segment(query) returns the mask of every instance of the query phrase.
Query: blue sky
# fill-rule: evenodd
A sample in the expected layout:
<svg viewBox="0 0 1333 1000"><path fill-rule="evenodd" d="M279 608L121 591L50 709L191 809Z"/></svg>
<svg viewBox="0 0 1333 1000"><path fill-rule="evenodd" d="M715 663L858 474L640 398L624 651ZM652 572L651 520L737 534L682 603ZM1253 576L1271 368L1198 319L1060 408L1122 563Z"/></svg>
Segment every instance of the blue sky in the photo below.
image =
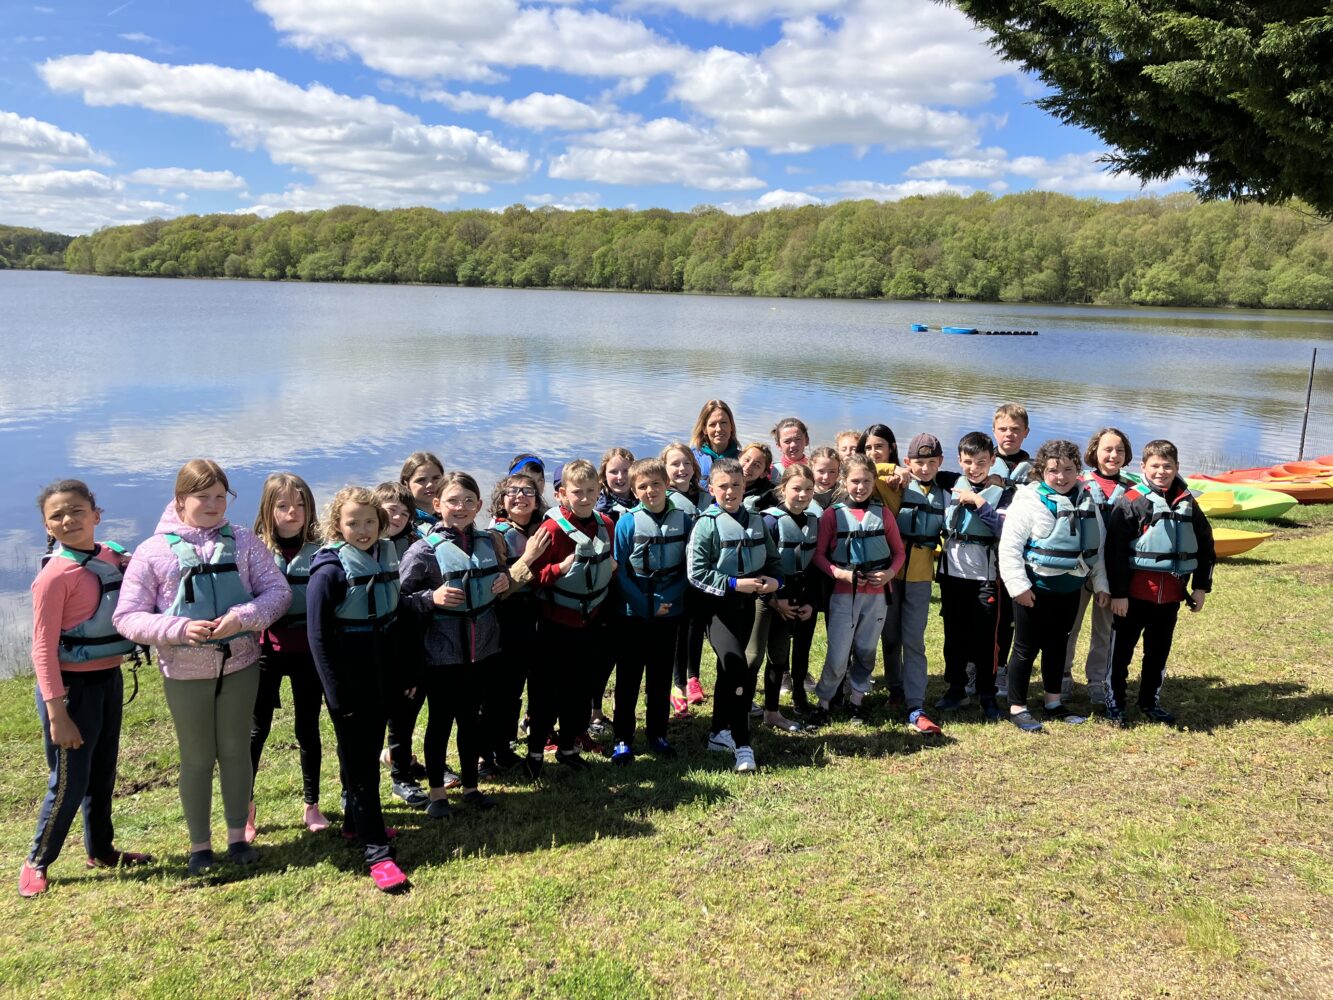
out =
<svg viewBox="0 0 1333 1000"><path fill-rule="evenodd" d="M208 4L161 0L50 1L34 4L11 0L0 9L0 221L76 233L111 224L190 213L326 208L339 204L501 208L509 204L686 209L705 202L735 212L854 198L893 199L942 191L1003 193L1036 188L1114 199L1141 193L1137 179L1108 175L1096 160L1105 149L1094 135L1060 124L1031 105L1040 88L995 57L960 13L929 0L225 0ZM1184 187L1177 182L1150 186L1152 192Z"/></svg>

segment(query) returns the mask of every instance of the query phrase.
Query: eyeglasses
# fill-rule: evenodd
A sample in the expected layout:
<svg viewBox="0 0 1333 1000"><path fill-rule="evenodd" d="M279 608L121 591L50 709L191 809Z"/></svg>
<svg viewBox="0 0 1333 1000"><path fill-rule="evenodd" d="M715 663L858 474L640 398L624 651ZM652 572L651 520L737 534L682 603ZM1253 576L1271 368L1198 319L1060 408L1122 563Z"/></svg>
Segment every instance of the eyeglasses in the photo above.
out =
<svg viewBox="0 0 1333 1000"><path fill-rule="evenodd" d="M536 489L531 487L510 487L505 490L505 496L511 498L525 497L534 498L538 495Z"/></svg>
<svg viewBox="0 0 1333 1000"><path fill-rule="evenodd" d="M460 509L469 510L474 508L478 505L478 501L471 497L465 497L460 499L446 498L441 498L441 502L447 507L451 509Z"/></svg>

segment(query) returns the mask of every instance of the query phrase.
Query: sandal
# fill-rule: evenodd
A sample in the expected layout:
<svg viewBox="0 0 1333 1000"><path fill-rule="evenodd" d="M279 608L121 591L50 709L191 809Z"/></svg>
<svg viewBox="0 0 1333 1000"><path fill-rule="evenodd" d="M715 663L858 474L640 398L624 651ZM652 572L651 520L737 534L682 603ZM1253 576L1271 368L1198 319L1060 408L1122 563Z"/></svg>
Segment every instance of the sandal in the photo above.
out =
<svg viewBox="0 0 1333 1000"><path fill-rule="evenodd" d="M402 890L411 886L407 877L399 867L394 860L385 860L370 866L370 874L377 888L384 892L392 892Z"/></svg>
<svg viewBox="0 0 1333 1000"><path fill-rule="evenodd" d="M155 860L152 855L145 853L122 851L113 848L107 854L97 857L87 857L86 862L87 868L105 868L132 867L150 864Z"/></svg>

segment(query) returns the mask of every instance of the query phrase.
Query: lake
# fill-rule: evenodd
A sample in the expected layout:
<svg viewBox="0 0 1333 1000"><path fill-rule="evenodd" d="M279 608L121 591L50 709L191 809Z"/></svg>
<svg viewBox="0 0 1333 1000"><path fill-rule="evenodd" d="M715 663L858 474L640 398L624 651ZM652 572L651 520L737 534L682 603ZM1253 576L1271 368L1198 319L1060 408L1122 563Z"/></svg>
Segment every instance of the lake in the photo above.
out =
<svg viewBox="0 0 1333 1000"><path fill-rule="evenodd" d="M838 430L887 422L902 443L923 429L941 437L952 468L951 445L967 430L988 430L996 402L1022 401L1033 415L1029 450L1052 435L1083 442L1102 424L1117 424L1136 446L1162 435L1176 441L1189 472L1296 458L1312 347L1321 348L1306 456L1333 453L1333 313L753 299L554 291L114 278L0 270L0 452L7 468L0 480L0 674L24 667L31 610L27 590L45 542L33 499L43 484L66 475L87 479L105 512L101 536L134 545L153 529L183 460L206 455L223 463L239 495L230 512L239 523L251 523L260 484L268 472L290 468L308 479L320 504L340 485L394 479L406 454L423 447L491 485L514 453L533 450L553 464L622 444L640 456L687 435L703 400L724 397L736 412L742 440L764 439L777 418L795 414L809 423L815 443L830 443ZM1039 337L972 337L910 332L912 322L1040 331Z"/></svg>

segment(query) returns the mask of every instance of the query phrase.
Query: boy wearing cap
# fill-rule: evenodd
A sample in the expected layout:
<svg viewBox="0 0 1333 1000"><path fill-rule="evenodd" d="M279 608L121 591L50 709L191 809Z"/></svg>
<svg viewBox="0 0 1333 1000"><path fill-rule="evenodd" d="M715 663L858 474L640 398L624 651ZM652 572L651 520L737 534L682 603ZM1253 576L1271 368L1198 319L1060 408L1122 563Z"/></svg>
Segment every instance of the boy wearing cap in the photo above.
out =
<svg viewBox="0 0 1333 1000"><path fill-rule="evenodd" d="M897 515L899 533L907 550L907 559L893 590L893 602L888 609L886 659L896 658L897 663L885 663L886 674L892 674L893 668L900 665L909 729L920 734L932 735L940 733L940 727L924 713L928 668L925 650L925 634L935 569L935 553L943 534L949 495L958 478L958 473L940 471L943 454L941 443L934 435L922 433L912 438L904 458L911 478L903 489L901 507Z"/></svg>

